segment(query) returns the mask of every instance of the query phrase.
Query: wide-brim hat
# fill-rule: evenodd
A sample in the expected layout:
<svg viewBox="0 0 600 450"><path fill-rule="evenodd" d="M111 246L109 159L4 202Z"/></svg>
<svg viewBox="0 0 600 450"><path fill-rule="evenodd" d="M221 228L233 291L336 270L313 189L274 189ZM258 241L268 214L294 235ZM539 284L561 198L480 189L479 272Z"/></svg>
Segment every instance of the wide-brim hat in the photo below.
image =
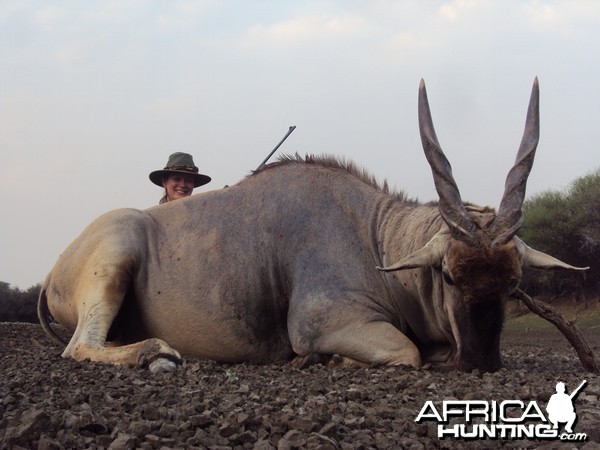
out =
<svg viewBox="0 0 600 450"><path fill-rule="evenodd" d="M192 177L194 181L194 187L198 187L208 183L212 180L208 175L200 174L197 166L195 166L192 155L180 152L177 152L170 155L167 163L164 169L154 171L149 174L149 179L155 184L161 187L163 186L163 179L167 176L174 174L184 174Z"/></svg>

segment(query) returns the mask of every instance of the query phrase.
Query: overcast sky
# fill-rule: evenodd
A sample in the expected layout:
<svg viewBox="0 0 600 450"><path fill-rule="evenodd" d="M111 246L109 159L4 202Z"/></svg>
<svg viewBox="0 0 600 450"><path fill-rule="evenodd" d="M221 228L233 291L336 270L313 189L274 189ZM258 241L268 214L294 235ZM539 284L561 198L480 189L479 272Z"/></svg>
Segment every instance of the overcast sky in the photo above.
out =
<svg viewBox="0 0 600 450"><path fill-rule="evenodd" d="M513 162L523 131L525 115L534 77L539 76L541 97L541 137L527 195L560 188L600 166L600 1L509 1L239 0L171 1L132 0L94 1L52 1L0 0L0 280L24 289L42 281L63 249L96 217L118 207L146 208L156 204L163 193L148 180L148 173L164 166L171 151L191 152L201 171L214 179L196 193L236 183L258 165L293 124L298 127L278 153L327 153L352 160L379 178L423 201L437 199L432 178L421 148L417 122L417 95L420 78L425 78L437 136L450 161L464 200L498 207L506 174Z"/></svg>

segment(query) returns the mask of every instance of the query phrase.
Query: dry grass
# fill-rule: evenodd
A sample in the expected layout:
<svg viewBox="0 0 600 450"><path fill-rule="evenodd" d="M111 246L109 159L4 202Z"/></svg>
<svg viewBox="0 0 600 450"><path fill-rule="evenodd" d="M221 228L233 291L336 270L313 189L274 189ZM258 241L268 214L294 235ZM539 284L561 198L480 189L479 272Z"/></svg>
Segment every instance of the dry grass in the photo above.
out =
<svg viewBox="0 0 600 450"><path fill-rule="evenodd" d="M550 303L554 308L559 310L566 320L574 322L585 334L596 333L600 333L600 303L599 299L588 300L586 308L586 305L567 300L557 301ZM532 331L542 331L555 328L552 324L538 316L530 312L528 308L524 305L519 304L515 300L508 303L507 312L507 318L505 324L505 331L509 332Z"/></svg>

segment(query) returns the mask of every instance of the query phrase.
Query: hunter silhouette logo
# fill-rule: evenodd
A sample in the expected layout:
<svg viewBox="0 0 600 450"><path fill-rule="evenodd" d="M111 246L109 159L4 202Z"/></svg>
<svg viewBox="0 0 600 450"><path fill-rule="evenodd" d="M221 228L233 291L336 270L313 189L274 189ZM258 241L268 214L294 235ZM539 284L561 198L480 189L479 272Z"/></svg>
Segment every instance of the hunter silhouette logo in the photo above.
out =
<svg viewBox="0 0 600 450"><path fill-rule="evenodd" d="M588 381L584 380L570 394L566 393L565 383L559 381L556 385L556 392L550 396L545 413L535 400L527 402L520 400L489 401L485 400L445 400L436 406L432 400L426 401L414 422L433 421L437 422L438 438L479 439L559 439L563 441L585 441L587 437L586 433L573 433L573 427L577 418L574 405L574 401ZM560 424L564 424L564 431L560 432Z"/></svg>
<svg viewBox="0 0 600 450"><path fill-rule="evenodd" d="M562 382L557 383L556 388L556 393L552 395L546 408L549 420L553 423L553 429L558 429L559 422L566 423L565 430L568 433L573 433L572 427L577 418L573 404L573 400L578 394L588 380L584 380L571 394L565 394L565 384Z"/></svg>

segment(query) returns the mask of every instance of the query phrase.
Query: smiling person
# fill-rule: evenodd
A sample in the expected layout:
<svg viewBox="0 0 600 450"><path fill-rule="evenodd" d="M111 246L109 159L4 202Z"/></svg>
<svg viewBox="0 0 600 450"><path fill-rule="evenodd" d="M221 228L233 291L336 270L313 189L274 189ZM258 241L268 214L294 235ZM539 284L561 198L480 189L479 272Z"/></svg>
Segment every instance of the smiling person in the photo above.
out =
<svg viewBox="0 0 600 450"><path fill-rule="evenodd" d="M151 172L149 175L150 180L155 184L165 189L165 193L159 202L160 204L186 197L191 195L194 188L204 185L212 180L209 176L198 173L199 169L194 163L192 155L180 152L177 152L170 155L167 163L164 169Z"/></svg>

